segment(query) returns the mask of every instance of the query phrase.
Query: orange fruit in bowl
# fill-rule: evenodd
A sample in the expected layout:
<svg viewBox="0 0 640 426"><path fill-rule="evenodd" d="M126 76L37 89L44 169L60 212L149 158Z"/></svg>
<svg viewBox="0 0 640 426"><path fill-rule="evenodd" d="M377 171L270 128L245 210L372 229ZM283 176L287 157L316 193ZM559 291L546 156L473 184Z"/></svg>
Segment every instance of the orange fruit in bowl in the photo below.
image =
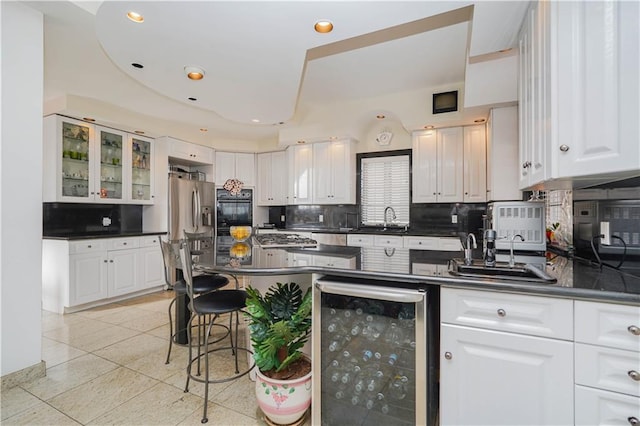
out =
<svg viewBox="0 0 640 426"><path fill-rule="evenodd" d="M247 240L251 236L252 230L252 226L230 226L230 234L233 239L240 242Z"/></svg>
<svg viewBox="0 0 640 426"><path fill-rule="evenodd" d="M251 250L250 246L248 244L241 242L236 242L230 249L230 256L236 258L242 258L247 256L250 254Z"/></svg>

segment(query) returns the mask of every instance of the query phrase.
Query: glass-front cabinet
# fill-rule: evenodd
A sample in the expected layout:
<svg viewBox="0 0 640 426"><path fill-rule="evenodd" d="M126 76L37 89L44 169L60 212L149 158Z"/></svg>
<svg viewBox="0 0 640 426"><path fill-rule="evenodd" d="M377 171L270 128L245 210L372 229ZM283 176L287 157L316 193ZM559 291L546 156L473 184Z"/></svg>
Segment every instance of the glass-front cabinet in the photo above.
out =
<svg viewBox="0 0 640 426"><path fill-rule="evenodd" d="M151 160L152 156L152 145L151 140L137 136L132 136L130 145L131 155L131 191L130 196L132 200L140 201L141 203L148 202L152 202L152 164Z"/></svg>
<svg viewBox="0 0 640 426"><path fill-rule="evenodd" d="M66 117L52 115L44 119L43 172L43 202L92 202L142 204L153 204L152 154L152 139Z"/></svg>

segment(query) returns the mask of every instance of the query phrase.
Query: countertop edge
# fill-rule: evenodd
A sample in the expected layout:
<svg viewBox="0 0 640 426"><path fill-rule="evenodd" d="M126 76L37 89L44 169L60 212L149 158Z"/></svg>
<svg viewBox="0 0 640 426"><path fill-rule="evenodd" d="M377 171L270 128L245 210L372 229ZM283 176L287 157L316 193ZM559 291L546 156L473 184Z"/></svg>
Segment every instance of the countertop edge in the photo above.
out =
<svg viewBox="0 0 640 426"><path fill-rule="evenodd" d="M118 238L123 238L145 236L164 235L168 232L162 231L158 231L156 232L140 232L120 234L112 234L104 235L106 234L95 235L69 236L42 236L42 240L64 240L68 241L79 240L95 239Z"/></svg>
<svg viewBox="0 0 640 426"><path fill-rule="evenodd" d="M205 269L233 275L261 275L265 276L299 274L321 274L349 278L364 278L373 280L386 281L392 280L407 283L418 283L479 290L499 291L553 297L568 298L578 300L595 301L640 306L640 294L635 294L568 287L556 287L544 285L505 281L497 282L487 279L477 279L449 277L425 276L409 274L401 274L373 271L358 271L327 267L309 266L278 268L254 268L248 269L219 266Z"/></svg>

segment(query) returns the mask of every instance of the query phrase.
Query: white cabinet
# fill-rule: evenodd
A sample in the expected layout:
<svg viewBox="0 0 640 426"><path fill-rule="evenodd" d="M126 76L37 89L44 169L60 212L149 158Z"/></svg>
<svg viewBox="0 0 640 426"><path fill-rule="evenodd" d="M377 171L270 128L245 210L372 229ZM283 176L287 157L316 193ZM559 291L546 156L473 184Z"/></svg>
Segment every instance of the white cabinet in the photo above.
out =
<svg viewBox="0 0 640 426"><path fill-rule="evenodd" d="M352 151L351 142L347 140L337 140L339 141L323 142L313 144L313 198L315 204L355 204L355 157Z"/></svg>
<svg viewBox="0 0 640 426"><path fill-rule="evenodd" d="M640 146L637 142L637 119L640 114L639 82L638 78L640 58L640 32L637 24L640 8L638 2L533 2L520 33L520 71L519 80L521 189L539 185L550 188L582 179L590 179L632 176L640 167Z"/></svg>
<svg viewBox="0 0 640 426"><path fill-rule="evenodd" d="M413 134L413 190L412 201L425 203L444 202L463 202L463 154L464 150L463 139L463 127L454 127L435 130L418 131Z"/></svg>
<svg viewBox="0 0 640 426"><path fill-rule="evenodd" d="M175 159L182 160L187 164L204 165L213 165L215 156L213 148L208 147L187 142L173 138L168 137L166 138L167 144L167 149L168 157Z"/></svg>
<svg viewBox="0 0 640 426"><path fill-rule="evenodd" d="M459 238L447 237L437 237L415 236L403 236L404 244L404 248L416 250L426 250L449 251L460 251L462 248Z"/></svg>
<svg viewBox="0 0 640 426"><path fill-rule="evenodd" d="M487 182L486 137L486 125L464 126L463 180L463 191L464 189L463 201L467 203L475 203L486 202L487 198Z"/></svg>
<svg viewBox="0 0 640 426"><path fill-rule="evenodd" d="M600 425L619 424L639 424L640 420L640 307L581 301L575 301L575 396L576 424L596 424Z"/></svg>
<svg viewBox="0 0 640 426"><path fill-rule="evenodd" d="M287 204L287 183L288 179L287 162L287 156L285 151L274 152L257 154L257 204L261 206L279 206Z"/></svg>
<svg viewBox="0 0 640 426"><path fill-rule="evenodd" d="M487 201L508 201L523 199L519 187L518 129L518 109L515 105L510 107L492 108L487 125Z"/></svg>
<svg viewBox="0 0 640 426"><path fill-rule="evenodd" d="M114 298L136 293L164 284L164 267L157 236L146 237L111 238L75 241L43 239L43 308L50 311L61 313L77 310L84 305L106 303Z"/></svg>
<svg viewBox="0 0 640 426"><path fill-rule="evenodd" d="M440 356L440 417L442 425L487 424L527 424L546 425L573 424L573 336L572 301L511 294L442 288L441 293L441 310L442 314Z"/></svg>
<svg viewBox="0 0 640 426"><path fill-rule="evenodd" d="M308 144L301 145L291 146L287 148L289 177L288 204L313 204L313 147Z"/></svg>
<svg viewBox="0 0 640 426"><path fill-rule="evenodd" d="M251 153L243 153L223 152L217 151L215 154L215 174L216 178L215 182L219 186L223 185L228 179L237 179L243 182L244 186L255 186L255 154Z"/></svg>
<svg viewBox="0 0 640 426"><path fill-rule="evenodd" d="M347 246L366 247L374 245L374 235L360 234L347 234Z"/></svg>
<svg viewBox="0 0 640 426"><path fill-rule="evenodd" d="M45 159L43 174L43 201L48 202L62 201L67 202L153 204L154 200L153 174L154 168L153 140L113 129L86 123L84 121L53 115L44 118L44 135L43 154Z"/></svg>

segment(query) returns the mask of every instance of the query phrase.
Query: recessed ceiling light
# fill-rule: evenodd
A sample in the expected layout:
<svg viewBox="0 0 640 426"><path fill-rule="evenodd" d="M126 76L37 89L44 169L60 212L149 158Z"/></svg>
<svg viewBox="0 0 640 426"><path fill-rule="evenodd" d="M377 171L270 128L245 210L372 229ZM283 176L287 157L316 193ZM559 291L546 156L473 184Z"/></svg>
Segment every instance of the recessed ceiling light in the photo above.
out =
<svg viewBox="0 0 640 426"><path fill-rule="evenodd" d="M328 138L332 141L334 141L338 139L338 137L336 136L331 136Z"/></svg>
<svg viewBox="0 0 640 426"><path fill-rule="evenodd" d="M83 120L86 121L91 122L95 122L95 119L88 117L84 117Z"/></svg>
<svg viewBox="0 0 640 426"><path fill-rule="evenodd" d="M379 114L377 115L376 116L377 119L382 119L386 118L386 116L382 114Z"/></svg>
<svg viewBox="0 0 640 426"><path fill-rule="evenodd" d="M204 78L205 72L204 70L198 67L194 66L185 66L184 69L186 74L189 79L194 80L200 80Z"/></svg>
<svg viewBox="0 0 640 426"><path fill-rule="evenodd" d="M434 129L434 126L432 125L428 125L424 126L424 129Z"/></svg>
<svg viewBox="0 0 640 426"><path fill-rule="evenodd" d="M255 119L255 118L251 120L253 123L259 123L260 121L259 119Z"/></svg>
<svg viewBox="0 0 640 426"><path fill-rule="evenodd" d="M477 119L473 121L476 123L484 123L485 121L485 120L483 117L482 119Z"/></svg>
<svg viewBox="0 0 640 426"><path fill-rule="evenodd" d="M304 144L307 142L303 140L298 140L297 143L300 144Z"/></svg>
<svg viewBox="0 0 640 426"><path fill-rule="evenodd" d="M135 130L134 132L137 134L143 135L145 132L140 130Z"/></svg>
<svg viewBox="0 0 640 426"><path fill-rule="evenodd" d="M200 131L202 132L206 132L209 130L206 128L200 128Z"/></svg>
<svg viewBox="0 0 640 426"><path fill-rule="evenodd" d="M140 14L136 12L132 11L129 11L127 14L128 19L129 19L134 22L139 23L145 22L144 21L144 17Z"/></svg>
<svg viewBox="0 0 640 426"><path fill-rule="evenodd" d="M328 33L332 31L333 29L333 25L331 21L327 20L319 20L315 23L314 27L315 31L319 33Z"/></svg>
<svg viewBox="0 0 640 426"><path fill-rule="evenodd" d="M197 101L197 98L193 97L189 97L188 100L193 101Z"/></svg>
<svg viewBox="0 0 640 426"><path fill-rule="evenodd" d="M138 68L141 69L145 67L141 64L137 63L133 63L131 64L134 68Z"/></svg>

